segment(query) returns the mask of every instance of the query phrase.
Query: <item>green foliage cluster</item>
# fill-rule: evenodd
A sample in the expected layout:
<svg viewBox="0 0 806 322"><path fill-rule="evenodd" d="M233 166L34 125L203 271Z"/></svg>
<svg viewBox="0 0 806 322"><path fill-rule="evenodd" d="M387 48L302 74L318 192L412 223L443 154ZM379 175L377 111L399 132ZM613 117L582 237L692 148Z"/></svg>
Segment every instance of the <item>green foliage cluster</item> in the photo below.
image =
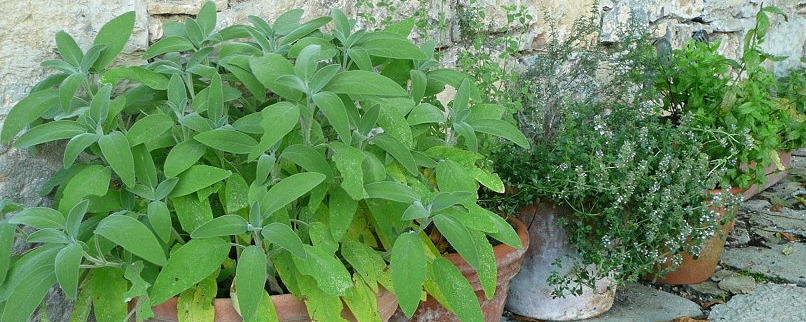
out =
<svg viewBox="0 0 806 322"><path fill-rule="evenodd" d="M524 109L515 118L532 142L532 149L527 151L505 144L490 156L496 170L513 192L503 195L487 194L486 205L513 212L522 205L538 202L550 202L571 210L558 222L566 230L568 241L578 251L579 257L564 259L562 265L571 265L570 274L562 275L556 272L548 279L555 287L555 295L580 294L583 286L593 287L596 280L609 277L621 284L648 274L664 274L677 267L684 251L698 255L703 241L716 233L718 213L707 204L728 205L737 201L726 194L712 201L705 192L713 188L724 172L711 164L706 154L702 153L703 137L693 127L693 116L687 113L673 119L660 103L653 79L664 58L658 57L648 32L633 20L620 33L621 42L605 47L588 48L586 40L598 34L598 19L594 16L576 21L574 33L562 41L554 32L545 51L538 54L528 71L522 75Z"/></svg>
<svg viewBox="0 0 806 322"><path fill-rule="evenodd" d="M332 321L340 318L344 303L359 320L379 320L375 297L381 286L395 293L405 315L412 316L425 290L465 321L482 321L482 313L471 286L455 266L442 257L428 234L436 230L476 270L487 298L494 296L497 272L490 238L517 248L522 245L515 231L503 218L477 205L479 185L502 193L505 187L498 176L479 167L478 141L491 134L527 148L530 142L513 125L501 120L505 107L487 103L465 73L436 67L434 42L416 45L407 40L415 22L411 19L389 25L382 31L360 30L340 11L302 23L302 10L287 11L271 23L253 15L249 25L234 25L217 31L215 6L209 1L195 18L164 24L165 37L147 48L148 65L109 67L132 33L134 12L114 18L101 29L92 47L85 51L64 31L55 36L61 59L42 63L57 72L41 82L7 114L0 138L19 148L33 148L51 141L66 140L64 167L46 185L42 193L53 197L54 207L24 207L3 203L0 224L0 321L27 321L53 284L58 284L69 298L76 299L73 321L85 321L91 309L99 321L143 320L154 316L151 307L177 296L180 320L212 320L214 296L230 297L245 321L270 321L278 319L269 294L290 293L305 301L312 319ZM11 254L15 234L37 246L24 254ZM448 105L435 99L448 85L458 89ZM130 312L126 303L134 299L137 303Z"/></svg>
<svg viewBox="0 0 806 322"><path fill-rule="evenodd" d="M766 60L779 61L785 58L773 56L763 52L761 46L769 28L769 14L778 15L787 20L786 15L777 7L764 7L757 14L755 27L748 31L743 42L743 54L739 61L733 61L717 53L719 42L708 44L691 41L683 48L672 53L667 64L661 67L657 80L657 85L664 95L664 106L676 119L687 113L693 114L693 127L708 138L703 148L713 162L728 167L720 186L727 188L734 186L746 188L755 183L766 183L765 168L773 163L781 167L777 154L777 150L792 150L806 145L803 134L806 125L802 112L798 112L793 102L780 95L779 85L773 73L762 65Z"/></svg>

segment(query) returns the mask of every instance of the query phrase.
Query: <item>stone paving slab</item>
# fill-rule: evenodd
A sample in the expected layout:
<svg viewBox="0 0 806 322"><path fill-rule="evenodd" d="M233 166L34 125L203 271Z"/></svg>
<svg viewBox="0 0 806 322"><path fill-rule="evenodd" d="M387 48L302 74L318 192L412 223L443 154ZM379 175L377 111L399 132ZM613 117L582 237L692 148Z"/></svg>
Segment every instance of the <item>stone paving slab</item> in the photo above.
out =
<svg viewBox="0 0 806 322"><path fill-rule="evenodd" d="M751 247L726 249L722 254L721 258L725 265L736 270L744 270L755 273L761 274L769 278L778 279L801 286L806 287L806 244L798 243L789 243L785 244L775 245L770 248Z"/></svg>
<svg viewBox="0 0 806 322"><path fill-rule="evenodd" d="M711 322L755 322L759 321L796 322L806 321L806 305L802 305L806 297L806 288L789 285L763 284L748 295L736 295L727 303L714 306L708 317Z"/></svg>
<svg viewBox="0 0 806 322"><path fill-rule="evenodd" d="M613 306L609 311L598 317L582 320L586 322L614 322L633 321L638 322L645 321L649 322L662 321L668 321L678 317L695 317L702 314L699 305L685 298L662 291L640 284L628 284L624 289L617 292L616 298Z"/></svg>

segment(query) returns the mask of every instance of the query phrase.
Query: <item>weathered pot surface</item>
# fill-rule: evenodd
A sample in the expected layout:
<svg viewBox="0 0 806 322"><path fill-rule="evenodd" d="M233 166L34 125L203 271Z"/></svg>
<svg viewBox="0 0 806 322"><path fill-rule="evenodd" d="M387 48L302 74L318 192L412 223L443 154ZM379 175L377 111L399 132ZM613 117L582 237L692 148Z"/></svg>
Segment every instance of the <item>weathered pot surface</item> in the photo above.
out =
<svg viewBox="0 0 806 322"><path fill-rule="evenodd" d="M648 279L654 279L658 282L668 284L680 285L695 284L703 282L709 279L715 272L728 235L733 228L736 219L732 219L719 226L719 231L712 236L703 244L702 249L697 259L687 252L683 252L683 260L676 270L668 273L664 278L660 278L653 276L649 276ZM717 220L719 220L728 214L728 210L723 207L712 206L711 209L718 212ZM742 194L744 191L738 188L733 188L728 191L735 195ZM708 190L709 194L721 193L723 191L717 190Z"/></svg>
<svg viewBox="0 0 806 322"><path fill-rule="evenodd" d="M311 321L304 302L289 294L271 296L272 301L276 310L279 321L283 322L300 321ZM215 322L241 322L243 320L233 307L231 299L225 298L219 298L214 300L215 313ZM383 321L388 321L399 305L394 294L380 287L380 289L377 299L379 312ZM163 322L178 322L177 311L177 298L175 297L163 303L152 308L155 314L155 318L150 321ZM355 317L345 308L342 312L342 317L355 322Z"/></svg>
<svg viewBox="0 0 806 322"><path fill-rule="evenodd" d="M597 280L595 290L583 285L583 294L576 296L567 295L561 298L551 298L554 287L548 284L547 279L552 272L557 269L560 274L565 274L570 265L563 265L560 270L552 264L558 259L566 263L569 256L577 256L576 252L567 244L565 231L557 223L557 219L571 210L548 203L541 203L526 206L518 210L518 217L527 224L530 237L530 245L524 257L524 261L520 273L513 278L506 307L512 313L541 320L573 320L589 318L602 314L610 309L614 301L615 287L610 279Z"/></svg>
<svg viewBox="0 0 806 322"><path fill-rule="evenodd" d="M516 218L510 218L509 222L515 227L523 246L521 249L516 249L504 244L493 247L498 273L495 294L492 299L487 299L481 286L476 271L459 255L455 253L443 255L455 265L468 280L476 293L486 322L499 322L503 312L510 280L518 273L523 259L523 255L528 247L529 243L529 237L525 224ZM458 318L429 295L426 301L421 302L413 317L409 320L399 309L390 321L400 322L407 321L420 321L459 322Z"/></svg>

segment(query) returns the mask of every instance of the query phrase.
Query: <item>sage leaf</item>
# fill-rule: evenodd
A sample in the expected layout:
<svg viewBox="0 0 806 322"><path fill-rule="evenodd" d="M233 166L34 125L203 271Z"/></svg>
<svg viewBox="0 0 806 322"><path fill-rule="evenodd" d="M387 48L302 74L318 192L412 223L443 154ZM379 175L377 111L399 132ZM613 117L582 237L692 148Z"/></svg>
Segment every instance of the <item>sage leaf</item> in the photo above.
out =
<svg viewBox="0 0 806 322"><path fill-rule="evenodd" d="M157 200L150 203L147 210L147 217L155 233L163 242L168 243L171 235L172 225L170 211L164 202Z"/></svg>
<svg viewBox="0 0 806 322"><path fill-rule="evenodd" d="M143 59L150 59L158 55L171 52L178 52L190 50L194 48L193 44L188 40L182 37L173 36L169 36L161 39L149 47L144 54Z"/></svg>
<svg viewBox="0 0 806 322"><path fill-rule="evenodd" d="M324 174L328 178L332 178L333 174L329 164L324 155L308 145L296 144L285 148L280 156L281 159L286 159L300 166L307 171Z"/></svg>
<svg viewBox="0 0 806 322"><path fill-rule="evenodd" d="M386 77L373 72L361 70L352 70L337 74L322 90L339 94L370 95L399 97L408 95L407 91L394 81Z"/></svg>
<svg viewBox="0 0 806 322"><path fill-rule="evenodd" d="M129 67L119 67L111 68L102 75L100 82L114 86L122 79L126 79L138 82L151 88L157 90L166 90L168 87L169 79L164 75L142 67L133 66Z"/></svg>
<svg viewBox="0 0 806 322"><path fill-rule="evenodd" d="M65 148L63 159L63 165L64 169L69 168L75 162L76 158L90 146L96 142L100 139L101 135L94 133L83 133L72 137L68 142Z"/></svg>
<svg viewBox="0 0 806 322"><path fill-rule="evenodd" d="M236 271L235 282L236 292L241 315L248 321L253 320L257 317L259 304L262 300L267 276L267 257L262 248L258 246L252 245L243 250L239 259Z"/></svg>
<svg viewBox="0 0 806 322"><path fill-rule="evenodd" d="M161 135L171 129L175 122L168 116L163 114L153 114L144 117L133 124L126 134L131 146L135 146L144 143Z"/></svg>
<svg viewBox="0 0 806 322"><path fill-rule="evenodd" d="M258 142L250 136L242 132L229 128L220 128L214 130L200 133L194 136L195 140L214 149L235 154L247 154L251 152L254 147Z"/></svg>
<svg viewBox="0 0 806 322"><path fill-rule="evenodd" d="M478 269L480 266L480 252L479 245L477 245L471 235L471 231L455 219L449 216L442 215L438 215L433 218L435 226L439 231L448 241L451 245L472 267Z"/></svg>
<svg viewBox="0 0 806 322"><path fill-rule="evenodd" d="M25 242L32 243L39 243L62 244L68 244L72 241L60 230L49 228L45 228L36 231L28 235Z"/></svg>
<svg viewBox="0 0 806 322"><path fill-rule="evenodd" d="M65 221L64 215L60 211L45 207L34 207L30 208L27 208L8 219L8 222L12 224L21 224L39 229L49 228L58 229L64 229Z"/></svg>
<svg viewBox="0 0 806 322"><path fill-rule="evenodd" d="M78 281L80 264L83 256L83 249L79 243L71 243L61 250L55 257L55 274L60 286L64 291L66 296L71 299L75 299L78 292Z"/></svg>
<svg viewBox="0 0 806 322"><path fill-rule="evenodd" d="M180 175L179 180L172 192L171 195L175 197L187 195L208 187L227 178L231 175L231 171L225 170L220 168L204 165L194 165Z"/></svg>
<svg viewBox="0 0 806 322"><path fill-rule="evenodd" d="M307 172L293 175L283 179L269 189L268 193L263 197L260 203L263 216L268 216L304 195L310 191L325 180L326 176L320 173Z"/></svg>
<svg viewBox="0 0 806 322"><path fill-rule="evenodd" d="M392 250L390 265L392 283L402 311L407 317L411 318L419 305L421 297L423 285L426 279L427 271L427 260L425 254L425 250L417 234L413 233L402 233L395 241Z"/></svg>
<svg viewBox="0 0 806 322"><path fill-rule="evenodd" d="M152 304L156 305L160 304L179 293L195 285L215 272L226 258L230 251L231 247L229 242L220 238L207 238L203 239L192 239L173 252L168 260L166 265L162 268L151 289Z"/></svg>
<svg viewBox="0 0 806 322"><path fill-rule="evenodd" d="M306 253L302 242L297 234L287 225L280 223L271 223L262 228L261 232L266 240L266 242L275 244L287 250L292 254L299 258L304 259L306 258Z"/></svg>
<svg viewBox="0 0 806 322"><path fill-rule="evenodd" d="M418 197L414 191L410 187L396 182L388 181L378 181L380 182L375 182L364 185L364 188L368 194L368 198L384 199L404 203L411 203L418 199Z"/></svg>
<svg viewBox="0 0 806 322"><path fill-rule="evenodd" d="M135 11L130 11L119 16L111 20L102 26L95 38L93 45L106 45L106 49L101 52L100 55L93 65L96 69L100 70L104 68L116 58L118 54L122 51L125 45L128 41L132 33L134 27L135 15Z"/></svg>
<svg viewBox="0 0 806 322"><path fill-rule="evenodd" d="M193 139L189 139L176 144L168 154L164 163L164 172L167 177L175 177L189 168L193 165L203 156L207 149L206 146Z"/></svg>
<svg viewBox="0 0 806 322"><path fill-rule="evenodd" d="M62 58L67 62L75 67L78 67L83 56L83 52L74 39L69 34L64 31L60 31L56 33L56 42L59 53Z"/></svg>
<svg viewBox="0 0 806 322"><path fill-rule="evenodd" d="M326 294L332 296L344 296L352 286L350 275L346 268L339 259L319 248L304 244L306 256L304 259L297 257L292 258L300 273L313 277L316 282L317 287Z"/></svg>
<svg viewBox="0 0 806 322"><path fill-rule="evenodd" d="M131 217L124 215L110 215L99 222L95 230L95 233L105 238L122 247L133 254L159 266L166 266L166 258L164 250L157 240L156 236L143 224L139 221Z"/></svg>
<svg viewBox="0 0 806 322"><path fill-rule="evenodd" d="M133 157L129 143L124 134L118 131L116 131L101 137L98 142L102 153L112 169L121 179L127 187L133 187L135 183L135 173Z"/></svg>
<svg viewBox="0 0 806 322"><path fill-rule="evenodd" d="M530 145L528 140L522 132L518 128L506 121L495 119L480 119L469 122L469 123L477 133L478 132L493 135L506 139L525 149L528 149Z"/></svg>
<svg viewBox="0 0 806 322"><path fill-rule="evenodd" d="M418 169L415 161L409 149L397 139L390 135L385 133L382 133L373 137L372 142L391 155L412 175L418 175Z"/></svg>
<svg viewBox="0 0 806 322"><path fill-rule="evenodd" d="M205 238L221 236L227 236L243 234L247 231L248 225L247 221L242 217L238 215L222 215L224 216L217 217L195 229L191 234L191 238Z"/></svg>
<svg viewBox="0 0 806 322"><path fill-rule="evenodd" d="M266 107L261 111L262 119L260 123L263 130L263 134L258 145L256 145L248 157L252 161L271 148L283 139L283 137L296 127L299 120L299 107L293 104L286 102L280 102Z"/></svg>
<svg viewBox="0 0 806 322"><path fill-rule="evenodd" d="M351 137L350 126L346 109L340 98L335 94L328 92L321 92L312 96L312 99L316 105L320 108L325 116L333 127L341 141L349 145L351 141Z"/></svg>
<svg viewBox="0 0 806 322"><path fill-rule="evenodd" d="M483 314L481 310L479 302L470 284L455 265L448 260L440 257L435 259L432 264L434 279L449 306L461 321L476 321L480 322L484 321Z"/></svg>
<svg viewBox="0 0 806 322"><path fill-rule="evenodd" d="M190 194L179 197L171 197L174 209L183 231L190 233L205 223L213 219L212 209L208 198L200 198L194 194Z"/></svg>
<svg viewBox="0 0 806 322"><path fill-rule="evenodd" d="M0 143L7 144L9 140L15 136L26 126L41 116L47 111L59 104L59 94L55 88L32 93L21 100L8 112L3 123L2 132L0 132Z"/></svg>
<svg viewBox="0 0 806 322"><path fill-rule="evenodd" d="M17 285L21 285L24 287L13 287L4 304L1 321L24 322L28 321L42 301L49 290L56 281L55 272L53 266L53 257L51 257L51 263L36 266L24 275L18 280Z"/></svg>
<svg viewBox="0 0 806 322"><path fill-rule="evenodd" d="M352 199L357 200L365 198L368 194L364 191L363 182L363 171L362 166L365 156L361 150L340 142L331 142L330 147L334 153L332 158L338 171L340 172L342 179L341 187L347 192Z"/></svg>
<svg viewBox="0 0 806 322"><path fill-rule="evenodd" d="M67 216L65 223L65 229L68 234L73 237L77 237L79 232L80 226L87 211L89 204L89 200L83 200L74 206L70 211Z"/></svg>
<svg viewBox="0 0 806 322"><path fill-rule="evenodd" d="M100 267L92 270L90 278L90 290L92 294L92 299L96 321L125 321L128 313L128 309L125 300L125 294L128 282L124 278L124 272L121 268L113 267Z"/></svg>
<svg viewBox="0 0 806 322"><path fill-rule="evenodd" d="M72 106L72 102L76 95L79 89L83 84L86 80L86 75L79 73L75 73L67 77L62 83L59 89L60 104L65 112L70 111Z"/></svg>

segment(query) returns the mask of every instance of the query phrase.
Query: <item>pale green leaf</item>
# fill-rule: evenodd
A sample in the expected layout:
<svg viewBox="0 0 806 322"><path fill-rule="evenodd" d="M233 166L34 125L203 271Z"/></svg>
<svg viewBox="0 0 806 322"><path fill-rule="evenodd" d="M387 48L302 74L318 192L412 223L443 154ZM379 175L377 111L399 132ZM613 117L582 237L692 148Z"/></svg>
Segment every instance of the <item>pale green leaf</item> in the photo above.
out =
<svg viewBox="0 0 806 322"><path fill-rule="evenodd" d="M100 55L93 65L98 70L105 68L108 64L112 62L123 49L125 45L128 41L132 33L134 27L135 15L135 11L130 11L119 16L111 20L102 26L95 38L93 45L106 45L106 49L102 51Z"/></svg>
<svg viewBox="0 0 806 322"><path fill-rule="evenodd" d="M203 239L193 239L172 252L167 264L162 268L151 289L152 303L156 305L163 302L198 283L209 276L217 270L230 252L231 247L228 241L218 238L207 238Z"/></svg>
<svg viewBox="0 0 806 322"><path fill-rule="evenodd" d="M101 137L98 142L102 153L112 169L121 179L127 187L133 187L135 183L135 173L133 157L129 143L125 135L119 131L115 131Z"/></svg>
<svg viewBox="0 0 806 322"><path fill-rule="evenodd" d="M373 72L360 70L344 71L336 75L322 90L339 94L359 94L383 96L408 96L407 91L394 81L386 77Z"/></svg>
<svg viewBox="0 0 806 322"><path fill-rule="evenodd" d="M267 276L267 257L262 248L258 246L252 245L243 250L238 261L236 272L235 281L236 292L241 315L248 321L254 319L258 313L258 308L262 299Z"/></svg>
<svg viewBox="0 0 806 322"><path fill-rule="evenodd" d="M231 128L220 128L214 130L200 133L194 136L195 140L214 149L235 154L248 154L258 142L250 136L242 132L240 132Z"/></svg>
<svg viewBox="0 0 806 322"><path fill-rule="evenodd" d="M55 258L55 271L56 277L67 298L74 299L76 298L78 291L79 268L83 255L83 250L80 244L76 243L71 243L61 250Z"/></svg>
<svg viewBox="0 0 806 322"><path fill-rule="evenodd" d="M174 125L174 121L169 116L162 114L153 114L144 117L133 124L126 134L131 146L135 146L158 137L170 129Z"/></svg>
<svg viewBox="0 0 806 322"><path fill-rule="evenodd" d="M427 273L427 260L425 254L425 250L417 234L413 233L404 233L399 236L395 242L392 251L390 264L392 283L402 311L408 318L412 317L418 306L421 298L423 283L425 282Z"/></svg>
<svg viewBox="0 0 806 322"><path fill-rule="evenodd" d="M205 238L221 236L239 235L246 232L248 227L247 221L242 217L238 215L222 215L224 216L217 217L195 229L191 234L191 238Z"/></svg>
<svg viewBox="0 0 806 322"><path fill-rule="evenodd" d="M170 195L175 197L187 195L208 187L216 183L221 182L228 178L231 174L231 171L225 170L220 168L204 165L194 165L180 175L179 176L179 181Z"/></svg>
<svg viewBox="0 0 806 322"><path fill-rule="evenodd" d="M295 201L310 191L325 180L326 176L320 173L307 172L305 173L299 173L285 178L270 188L268 192L261 200L261 212L264 216L268 216L292 202Z"/></svg>
<svg viewBox="0 0 806 322"><path fill-rule="evenodd" d="M122 247L133 254L157 265L162 266L166 264L166 258L164 250L152 232L143 224L137 220L131 217L123 215L112 215L101 220L95 230L95 233L105 238Z"/></svg>
<svg viewBox="0 0 806 322"><path fill-rule="evenodd" d="M164 172L167 177L175 177L189 168L193 165L203 156L207 149L206 146L193 139L189 139L176 144L168 154L164 163Z"/></svg>
<svg viewBox="0 0 806 322"><path fill-rule="evenodd" d="M446 259L442 258L438 258L433 261L432 267L435 281L448 304L461 321L471 322L476 321L480 322L484 321L483 314L481 310L479 302L470 284L455 265Z"/></svg>

